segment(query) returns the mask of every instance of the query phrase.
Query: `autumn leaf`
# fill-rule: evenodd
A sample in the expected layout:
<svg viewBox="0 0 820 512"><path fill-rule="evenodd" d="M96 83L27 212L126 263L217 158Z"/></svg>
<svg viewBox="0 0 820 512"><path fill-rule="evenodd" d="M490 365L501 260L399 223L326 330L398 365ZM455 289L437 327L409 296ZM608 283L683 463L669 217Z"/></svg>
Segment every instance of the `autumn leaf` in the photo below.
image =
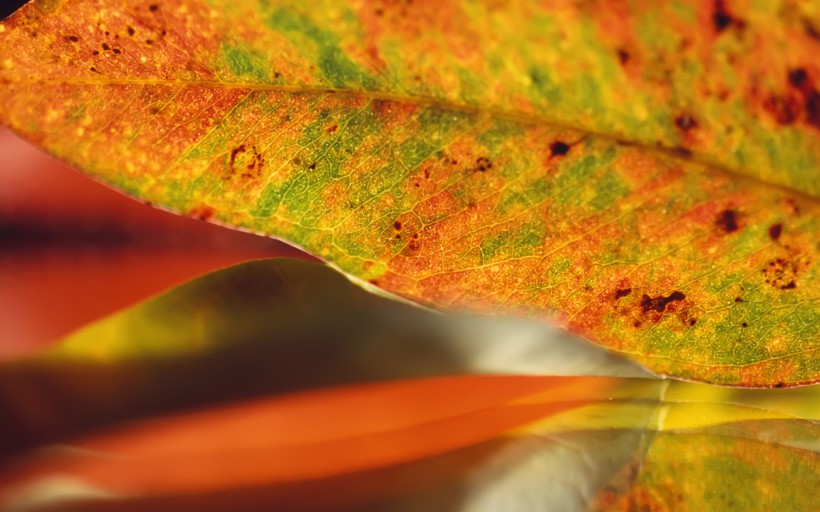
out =
<svg viewBox="0 0 820 512"><path fill-rule="evenodd" d="M509 312L545 319L631 357L658 373L722 384L749 386L788 386L820 381L817 245L820 150L818 39L819 15L813 3L683 2L664 4L485 2L335 3L207 1L68 0L31 2L0 26L4 59L0 71L0 121L64 160L140 199L186 214L286 239L370 284L402 297L446 311Z"/></svg>

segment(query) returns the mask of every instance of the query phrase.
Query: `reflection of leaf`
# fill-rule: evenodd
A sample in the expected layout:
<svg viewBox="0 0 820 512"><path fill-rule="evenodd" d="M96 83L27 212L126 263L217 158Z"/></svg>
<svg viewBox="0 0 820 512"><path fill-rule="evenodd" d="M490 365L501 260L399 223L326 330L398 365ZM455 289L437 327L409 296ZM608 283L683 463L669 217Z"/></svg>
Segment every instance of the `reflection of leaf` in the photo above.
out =
<svg viewBox="0 0 820 512"><path fill-rule="evenodd" d="M813 495L804 491L820 484L820 456L817 423L775 414L777 419L746 421L727 420L695 430L666 429L662 414L657 414L658 394L667 383L581 377L569 378L474 377L420 380L319 391L155 420L72 443L74 448L27 458L6 469L6 502L36 506L51 487L56 493L90 489L73 510L223 510L252 502L251 510L287 509L292 510L584 510L594 502L601 510L645 508L652 510L723 510L735 503L743 510L811 510ZM482 408L446 413L446 408L474 400L463 388L466 383L474 394L495 393ZM437 413L429 410L431 395L443 404ZM514 430L508 429L535 419L539 422ZM98 500L93 493L119 500ZM754 397L757 391L744 391L745 397ZM666 401L663 407L674 408L677 404Z"/></svg>
<svg viewBox="0 0 820 512"><path fill-rule="evenodd" d="M4 419L4 450L70 438L70 447L23 453L0 468L0 510L12 503L33 511L53 497L63 510L102 511L175 510L271 510L584 510L593 504L605 510L613 507L686 505L671 510L721 509L727 495L711 493L712 488L729 488L746 510L803 510L820 469L818 386L779 390L744 390L644 378L639 370L589 346L556 337L556 331L529 322L439 315L367 293L324 266L289 260L270 260L244 264L200 279L80 331L38 359L6 365L0 371L0 413ZM560 352L567 372L622 376L471 376L476 373L527 371L541 361L547 374L560 370L552 357ZM487 355L508 352L507 358L487 367ZM113 423L142 418L139 422L99 431ZM423 376L428 378L387 382L383 380ZM728 474L729 466L745 469Z"/></svg>
<svg viewBox="0 0 820 512"><path fill-rule="evenodd" d="M817 15L808 3L737 6L691 1L667 6L582 3L541 7L522 1L500 6L452 1L398 5L301 4L186 0L168 5L135 1L71 0L31 3L2 25L0 48L7 48L0 72L1 121L71 163L144 199L185 213L287 238L360 278L399 295L444 309L521 311L561 323L603 345L629 354L658 372L726 384L777 386L818 381L817 219L819 74L811 64L819 52Z"/></svg>
<svg viewBox="0 0 820 512"><path fill-rule="evenodd" d="M600 511L625 510L678 511L721 510L812 510L818 500L811 490L820 487L820 447L816 444L820 435L820 427L817 423L779 420L766 422L762 425L745 423L701 430L664 433L655 436L633 487L619 497L608 491L599 496ZM777 437L788 437L794 433L814 442L813 450L799 449L783 445L773 439L761 440L759 431L773 428L778 431Z"/></svg>

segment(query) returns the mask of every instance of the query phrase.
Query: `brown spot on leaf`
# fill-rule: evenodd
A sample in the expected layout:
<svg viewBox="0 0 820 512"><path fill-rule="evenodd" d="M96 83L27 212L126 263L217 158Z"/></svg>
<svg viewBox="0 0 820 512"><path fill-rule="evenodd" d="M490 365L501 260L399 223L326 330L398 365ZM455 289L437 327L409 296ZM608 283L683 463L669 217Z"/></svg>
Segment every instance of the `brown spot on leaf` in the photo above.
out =
<svg viewBox="0 0 820 512"><path fill-rule="evenodd" d="M402 224L399 220L395 221L393 226L396 231L401 231L402 227Z"/></svg>
<svg viewBox="0 0 820 512"><path fill-rule="evenodd" d="M739 303L744 302L743 298L739 297L735 297L734 301L735 303Z"/></svg>
<svg viewBox="0 0 820 512"><path fill-rule="evenodd" d="M107 51L111 49L111 48L107 43L103 42L101 45L101 47L103 51Z"/></svg>
<svg viewBox="0 0 820 512"><path fill-rule="evenodd" d="M327 128L327 133L331 133L335 132L338 128L338 124L334 124Z"/></svg>
<svg viewBox="0 0 820 512"><path fill-rule="evenodd" d="M150 39L146 39L145 42L149 46L154 44L154 40Z"/></svg>
<svg viewBox="0 0 820 512"><path fill-rule="evenodd" d="M75 35L71 35L66 38L70 41L75 43L79 41L79 37Z"/></svg>
<svg viewBox="0 0 820 512"><path fill-rule="evenodd" d="M808 263L799 253L792 251L788 256L775 258L769 261L761 271L764 277L766 283L777 289L784 290L793 289L797 287L797 279L798 275Z"/></svg>
<svg viewBox="0 0 820 512"><path fill-rule="evenodd" d="M570 146L562 141L556 141L550 144L550 150L551 156L562 156L568 153Z"/></svg>
<svg viewBox="0 0 820 512"><path fill-rule="evenodd" d="M687 132L692 129L697 128L698 124L694 118L688 114L682 114L677 116L674 121L676 126L682 131Z"/></svg>
<svg viewBox="0 0 820 512"><path fill-rule="evenodd" d="M779 124L788 125L792 124L798 119L800 112L800 106L798 100L791 96L771 95L764 103L763 107Z"/></svg>
<svg viewBox="0 0 820 512"><path fill-rule="evenodd" d="M135 33L135 29L133 27L129 26L127 26L127 31L128 35L132 37Z"/></svg>
<svg viewBox="0 0 820 512"><path fill-rule="evenodd" d="M248 146L242 144L232 149L229 160L230 176L239 174L244 178L249 178L258 177L261 173L264 167L265 161L264 156L258 151L256 146Z"/></svg>
<svg viewBox="0 0 820 512"><path fill-rule="evenodd" d="M156 4L152 4L148 6L150 12L156 12L159 10L159 6Z"/></svg>
<svg viewBox="0 0 820 512"><path fill-rule="evenodd" d="M640 304L642 310L645 314L650 311L663 312L665 311L668 305L676 301L680 301L686 298L685 294L679 291L674 291L667 296L660 296L653 298L646 294L643 295Z"/></svg>
<svg viewBox="0 0 820 512"><path fill-rule="evenodd" d="M616 300L626 296L631 295L630 294L632 290L631 288L623 288L625 289L620 289L616 290L615 294L615 298Z"/></svg>
<svg viewBox="0 0 820 512"><path fill-rule="evenodd" d="M809 94L806 100L805 106L806 120L809 124L819 129L820 129L820 92L813 90Z"/></svg>
<svg viewBox="0 0 820 512"><path fill-rule="evenodd" d="M489 158L485 157L479 157L476 161L476 170L479 172L485 172L493 168L493 162Z"/></svg>
<svg viewBox="0 0 820 512"><path fill-rule="evenodd" d="M196 207L188 213L188 216L194 218L204 221L206 221L213 217L215 211L212 207L205 205L200 206Z"/></svg>
<svg viewBox="0 0 820 512"><path fill-rule="evenodd" d="M309 164L307 168L310 170L315 170L316 168L316 162L311 162L313 163Z"/></svg>
<svg viewBox="0 0 820 512"><path fill-rule="evenodd" d="M737 231L738 227L737 214L734 210L726 209L719 213L715 221L715 225L727 233L731 233Z"/></svg>
<svg viewBox="0 0 820 512"><path fill-rule="evenodd" d="M714 3L714 7L712 17L714 28L717 33L721 33L729 27L734 26L741 29L745 27L745 23L743 20L733 16L728 8L726 0L716 0Z"/></svg>
<svg viewBox="0 0 820 512"><path fill-rule="evenodd" d="M690 318L688 322L689 327L690 326L694 326L697 322L697 319L695 318Z"/></svg>
<svg viewBox="0 0 820 512"><path fill-rule="evenodd" d="M777 241L780 237L782 232L782 224L777 224L771 225L768 231L769 235L769 236L773 241Z"/></svg>
<svg viewBox="0 0 820 512"><path fill-rule="evenodd" d="M621 48L620 48L618 49L617 50L617 54L619 61L621 65L625 65L629 62L630 56L629 52Z"/></svg>
<svg viewBox="0 0 820 512"><path fill-rule="evenodd" d="M741 325L741 327L745 328L748 327L748 323L747 322L743 322Z"/></svg>
<svg viewBox="0 0 820 512"><path fill-rule="evenodd" d="M807 36L811 38L816 40L820 40L820 32L812 23L809 19L802 19L803 26Z"/></svg>
<svg viewBox="0 0 820 512"><path fill-rule="evenodd" d="M808 84L809 78L807 73L804 68L795 68L797 69L790 70L788 74L788 81L790 85L798 89L802 89L806 85Z"/></svg>

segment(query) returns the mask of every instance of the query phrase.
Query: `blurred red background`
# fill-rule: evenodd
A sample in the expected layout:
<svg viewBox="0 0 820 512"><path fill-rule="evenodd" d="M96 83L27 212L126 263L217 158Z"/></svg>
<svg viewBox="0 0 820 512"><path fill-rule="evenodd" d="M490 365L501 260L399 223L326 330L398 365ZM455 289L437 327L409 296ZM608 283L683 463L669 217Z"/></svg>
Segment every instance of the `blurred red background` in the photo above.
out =
<svg viewBox="0 0 820 512"><path fill-rule="evenodd" d="M4 128L0 128L0 360L31 352L88 323L201 274L250 259L279 256L304 257L303 253L281 242L231 230L197 220L177 216L142 204L92 180L39 150Z"/></svg>

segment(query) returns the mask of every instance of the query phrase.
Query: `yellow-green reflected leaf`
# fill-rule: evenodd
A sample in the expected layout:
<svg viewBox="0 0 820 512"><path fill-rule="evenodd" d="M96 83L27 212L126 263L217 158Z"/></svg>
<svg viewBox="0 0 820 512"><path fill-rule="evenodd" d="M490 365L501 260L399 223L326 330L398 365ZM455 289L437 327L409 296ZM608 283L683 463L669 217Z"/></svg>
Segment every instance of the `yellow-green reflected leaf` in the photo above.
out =
<svg viewBox="0 0 820 512"><path fill-rule="evenodd" d="M789 510L809 512L816 509L817 499L813 489L820 487L820 427L816 422L779 421L743 424L730 427L659 434L655 438L638 470L636 466L626 467L625 472L635 478L633 486L624 494L609 489L599 496L597 510L602 512L623 510L670 511L734 510L752 511ZM814 441L814 449L801 449L775 442L759 439L760 431L775 431L779 437L795 433Z"/></svg>
<svg viewBox="0 0 820 512"><path fill-rule="evenodd" d="M0 408L5 435L0 436L0 452L16 451L72 433L158 413L270 394L327 386L426 376L472 374L591 375L642 377L649 375L634 364L581 341L560 330L529 321L468 316L445 316L369 293L326 266L287 258L251 262L207 275L76 332L39 357L0 366Z"/></svg>
<svg viewBox="0 0 820 512"><path fill-rule="evenodd" d="M627 354L660 373L730 385L787 386L820 381L817 242L820 183L820 71L816 66L818 13L812 2L709 2L563 3L445 1L404 5L374 3L188 0L149 4L135 0L68 0L31 3L1 25L0 120L59 157L139 198L183 213L285 238L358 277L395 294L442 309L517 312L556 322L602 345Z"/></svg>

